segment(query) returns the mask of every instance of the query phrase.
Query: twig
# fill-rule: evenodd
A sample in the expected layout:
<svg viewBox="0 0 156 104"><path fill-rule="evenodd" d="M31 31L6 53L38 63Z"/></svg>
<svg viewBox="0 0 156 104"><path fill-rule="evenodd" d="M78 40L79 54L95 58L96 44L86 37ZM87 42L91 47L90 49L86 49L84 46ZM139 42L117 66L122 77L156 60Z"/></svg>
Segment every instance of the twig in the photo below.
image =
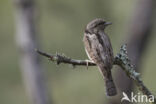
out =
<svg viewBox="0 0 156 104"><path fill-rule="evenodd" d="M126 46L128 45L122 45L119 53L115 56L114 61L114 65L116 65L120 66L127 75L130 78L135 82L139 89L143 94L148 95L146 96L150 99L152 96L152 94L144 84L142 80L141 80L139 76L141 74L136 72L135 71L133 65L131 63L129 58L128 58ZM86 60L80 60L72 59L64 55L58 54L58 53L55 55L51 55L41 51L37 50L36 50L39 54L48 58L52 61L56 61L58 65L59 64L62 63L71 64L75 66L76 65L81 65L92 66L96 66L96 64L94 62ZM156 98L154 98L154 104L156 104Z"/></svg>
<svg viewBox="0 0 156 104"><path fill-rule="evenodd" d="M78 65L84 65L87 66L85 65L90 66L95 66L97 65L93 62L89 60L80 60L72 59L64 55L62 55L58 53L54 54L56 55L51 55L49 54L36 49L36 52L40 54L41 55L46 57L52 61L56 61L58 65L59 64L61 63L72 64L73 66Z"/></svg>

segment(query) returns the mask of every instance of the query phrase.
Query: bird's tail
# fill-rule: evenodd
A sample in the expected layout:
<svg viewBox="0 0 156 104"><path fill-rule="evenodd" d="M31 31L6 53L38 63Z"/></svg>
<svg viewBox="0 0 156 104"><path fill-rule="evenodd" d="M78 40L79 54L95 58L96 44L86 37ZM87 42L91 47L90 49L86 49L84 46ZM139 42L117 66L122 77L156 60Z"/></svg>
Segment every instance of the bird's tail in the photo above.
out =
<svg viewBox="0 0 156 104"><path fill-rule="evenodd" d="M107 96L115 96L117 93L117 91L114 83L113 80L107 80L106 82L105 80L106 88L106 92Z"/></svg>
<svg viewBox="0 0 156 104"><path fill-rule="evenodd" d="M107 96L115 96L117 93L117 91L114 83L113 80L111 72L111 69L106 70L108 69L105 67L99 67L100 70L104 78L106 88L106 92Z"/></svg>

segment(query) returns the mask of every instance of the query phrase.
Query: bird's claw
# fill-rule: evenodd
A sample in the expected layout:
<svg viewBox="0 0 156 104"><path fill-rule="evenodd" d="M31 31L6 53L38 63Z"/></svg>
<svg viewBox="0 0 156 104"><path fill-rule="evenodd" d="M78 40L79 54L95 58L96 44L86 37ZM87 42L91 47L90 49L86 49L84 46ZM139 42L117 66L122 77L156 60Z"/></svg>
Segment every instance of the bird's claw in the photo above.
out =
<svg viewBox="0 0 156 104"><path fill-rule="evenodd" d="M86 66L88 70L89 62L93 62L90 60L85 60L86 62Z"/></svg>

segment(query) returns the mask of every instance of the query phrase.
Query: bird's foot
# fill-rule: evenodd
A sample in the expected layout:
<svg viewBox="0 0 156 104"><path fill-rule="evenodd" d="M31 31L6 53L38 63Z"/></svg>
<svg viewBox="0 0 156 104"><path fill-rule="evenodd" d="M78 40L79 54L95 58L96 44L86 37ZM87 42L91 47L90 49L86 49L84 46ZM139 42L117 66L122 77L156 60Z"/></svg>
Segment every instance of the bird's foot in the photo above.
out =
<svg viewBox="0 0 156 104"><path fill-rule="evenodd" d="M88 66L89 62L94 62L90 60L85 59L87 60L85 60L86 62L87 70L88 68L89 64Z"/></svg>

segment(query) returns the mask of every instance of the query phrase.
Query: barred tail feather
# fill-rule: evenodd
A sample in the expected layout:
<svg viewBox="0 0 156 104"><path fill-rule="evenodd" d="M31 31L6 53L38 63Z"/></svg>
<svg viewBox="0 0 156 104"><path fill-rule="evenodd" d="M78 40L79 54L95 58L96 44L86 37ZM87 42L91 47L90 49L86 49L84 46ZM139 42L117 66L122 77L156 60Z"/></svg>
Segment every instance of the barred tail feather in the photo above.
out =
<svg viewBox="0 0 156 104"><path fill-rule="evenodd" d="M111 69L107 70L106 67L105 67L100 68L99 66L99 69L101 72L104 78L106 89L106 95L109 96L115 96L117 93L117 91L114 83L113 80L111 72Z"/></svg>
<svg viewBox="0 0 156 104"><path fill-rule="evenodd" d="M115 96L117 93L117 91L114 83L113 80L107 80L106 82L105 80L106 88L106 92L107 96Z"/></svg>

